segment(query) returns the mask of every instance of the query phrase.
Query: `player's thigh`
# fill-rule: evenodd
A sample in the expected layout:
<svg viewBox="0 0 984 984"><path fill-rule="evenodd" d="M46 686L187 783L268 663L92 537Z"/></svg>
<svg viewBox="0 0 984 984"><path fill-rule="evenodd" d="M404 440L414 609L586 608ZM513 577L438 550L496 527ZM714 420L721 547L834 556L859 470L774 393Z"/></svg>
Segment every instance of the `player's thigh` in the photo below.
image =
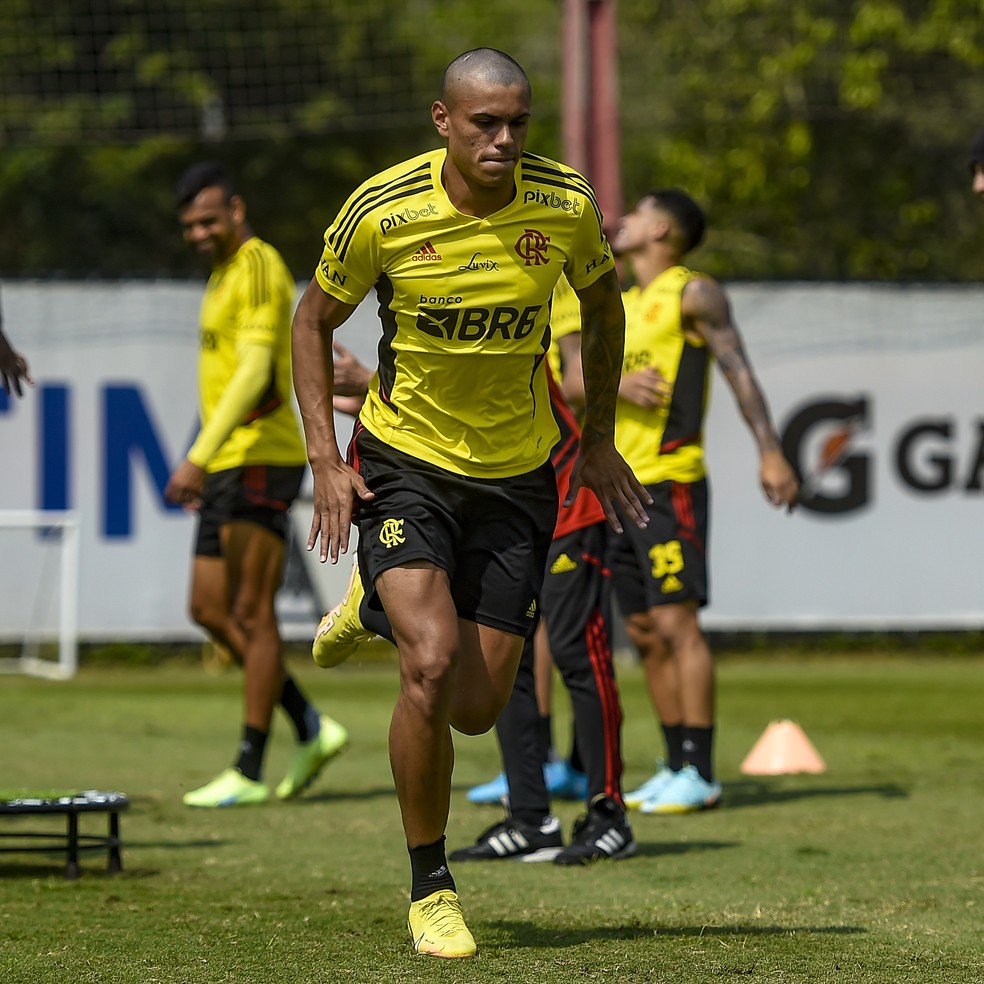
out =
<svg viewBox="0 0 984 984"><path fill-rule="evenodd" d="M272 614L275 596L281 584L285 551L285 539L270 529L250 520L234 520L224 525L221 532L231 591L231 608L240 619Z"/></svg>
<svg viewBox="0 0 984 984"><path fill-rule="evenodd" d="M196 554L193 559L189 600L189 607L193 618L200 623L207 623L227 615L229 608L229 582L226 562L223 556L212 556Z"/></svg>

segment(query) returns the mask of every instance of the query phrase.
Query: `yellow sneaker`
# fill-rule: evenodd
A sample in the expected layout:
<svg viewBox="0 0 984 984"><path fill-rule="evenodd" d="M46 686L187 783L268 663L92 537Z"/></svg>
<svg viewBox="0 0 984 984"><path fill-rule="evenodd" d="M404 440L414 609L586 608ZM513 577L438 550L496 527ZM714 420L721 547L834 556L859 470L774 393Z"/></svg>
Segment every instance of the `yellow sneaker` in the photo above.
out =
<svg viewBox="0 0 984 984"><path fill-rule="evenodd" d="M354 654L360 645L373 639L375 634L362 625L359 615L359 610L365 594L357 562L355 560L347 588L340 603L325 615L318 628L312 647L313 660L321 667L328 668L337 666Z"/></svg>
<svg viewBox="0 0 984 984"><path fill-rule="evenodd" d="M221 773L207 784L183 795L183 803L188 806L211 808L258 804L266 801L269 797L269 789L265 784L247 778L238 769L231 767Z"/></svg>
<svg viewBox="0 0 984 984"><path fill-rule="evenodd" d="M416 953L446 958L462 958L474 956L477 952L477 946L464 921L461 907L456 893L445 889L434 893L416 902L411 903L408 919L408 926Z"/></svg>
<svg viewBox="0 0 984 984"><path fill-rule="evenodd" d="M320 717L320 730L318 735L306 742L297 745L292 754L286 775L275 790L276 797L281 800L295 798L315 779L325 765L348 745L348 733L343 726L326 715Z"/></svg>

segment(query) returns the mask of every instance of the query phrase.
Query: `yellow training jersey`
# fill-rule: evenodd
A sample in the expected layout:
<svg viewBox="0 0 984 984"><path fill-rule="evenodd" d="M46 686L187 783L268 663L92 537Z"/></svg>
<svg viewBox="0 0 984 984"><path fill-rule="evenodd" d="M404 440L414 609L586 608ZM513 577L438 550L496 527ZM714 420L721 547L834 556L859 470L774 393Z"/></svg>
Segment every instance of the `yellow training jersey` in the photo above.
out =
<svg viewBox="0 0 984 984"><path fill-rule="evenodd" d="M551 371L555 380L559 383L563 376L562 358L558 342L561 337L581 331L581 317L580 302L576 294L565 277L561 277L553 293L550 327L551 331L551 341L548 356Z"/></svg>
<svg viewBox="0 0 984 984"><path fill-rule="evenodd" d="M681 266L674 266L663 272L643 290L635 286L622 294L627 322L622 376L649 367L655 367L671 385L671 397L666 407L645 408L620 397L616 409L616 446L641 482L648 484L669 480L684 482L696 481L704 476L703 422L708 398L711 356L704 344L684 335L681 323L681 297L685 285L699 275Z"/></svg>
<svg viewBox="0 0 984 984"><path fill-rule="evenodd" d="M378 364L359 418L367 429L394 448L459 474L482 478L504 477L529 472L545 462L559 435L550 404L544 361L549 344L550 295L562 272L578 288L587 286L614 266L592 187L578 172L544 158L525 153L515 170L516 195L510 204L485 219L462 214L451 203L440 181L446 150L428 152L376 175L355 191L325 234L325 250L316 275L323 290L347 303L357 305L374 286L382 325Z"/></svg>
<svg viewBox="0 0 984 984"><path fill-rule="evenodd" d="M290 336L294 282L278 251L255 236L242 245L231 258L211 273L200 310L200 348L198 374L201 424L204 429L237 367L237 346L244 342L258 343L273 348L274 358L268 384L256 403L205 466L208 473L251 464L284 465L305 464L306 453L291 403L292 395Z"/></svg>

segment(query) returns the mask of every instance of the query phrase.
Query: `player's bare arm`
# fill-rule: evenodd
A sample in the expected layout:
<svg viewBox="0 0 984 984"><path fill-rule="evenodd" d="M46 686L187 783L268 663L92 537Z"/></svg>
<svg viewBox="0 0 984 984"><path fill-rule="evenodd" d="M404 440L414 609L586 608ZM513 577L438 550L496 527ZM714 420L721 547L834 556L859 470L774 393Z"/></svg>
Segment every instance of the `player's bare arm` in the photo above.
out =
<svg viewBox="0 0 984 984"><path fill-rule="evenodd" d="M685 286L681 300L681 315L684 331L694 333L705 342L717 361L737 401L739 408L751 431L760 452L760 481L766 497L774 506L786 506L791 512L796 503L799 486L795 473L784 456L778 436L773 425L765 397L755 377L738 330L733 321L729 301L722 287L708 277L698 277Z"/></svg>
<svg viewBox="0 0 984 984"><path fill-rule="evenodd" d="M336 440L332 410L333 384L334 380L332 334L350 315L355 308L325 293L313 278L301 298L295 313L291 332L293 379L314 481L314 511L307 549L312 550L321 536L320 561L337 563L339 554L348 551L354 495L366 500L373 497L362 479L342 458Z"/></svg>
<svg viewBox="0 0 984 984"><path fill-rule="evenodd" d="M653 500L617 451L614 444L615 408L624 349L624 311L617 277L613 269L600 277L589 286L577 291L581 305L582 365L585 399L585 417L582 431L580 452L572 474L566 505L572 504L582 484L595 492L613 529L623 532L615 511L616 505L642 529L649 523L645 505Z"/></svg>

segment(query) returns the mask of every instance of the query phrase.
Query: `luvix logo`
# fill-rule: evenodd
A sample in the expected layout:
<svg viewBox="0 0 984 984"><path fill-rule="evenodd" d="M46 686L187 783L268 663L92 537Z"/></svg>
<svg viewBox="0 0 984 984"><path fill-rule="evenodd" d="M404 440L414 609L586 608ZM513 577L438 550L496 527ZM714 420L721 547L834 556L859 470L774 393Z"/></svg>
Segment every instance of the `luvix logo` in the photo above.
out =
<svg viewBox="0 0 984 984"><path fill-rule="evenodd" d="M524 259L526 266L539 265L549 263L549 258L546 254L550 237L537 230L527 228L517 241L514 248L517 254Z"/></svg>
<svg viewBox="0 0 984 984"><path fill-rule="evenodd" d="M439 253L429 240L411 256L412 262L437 262L443 259L442 255Z"/></svg>

